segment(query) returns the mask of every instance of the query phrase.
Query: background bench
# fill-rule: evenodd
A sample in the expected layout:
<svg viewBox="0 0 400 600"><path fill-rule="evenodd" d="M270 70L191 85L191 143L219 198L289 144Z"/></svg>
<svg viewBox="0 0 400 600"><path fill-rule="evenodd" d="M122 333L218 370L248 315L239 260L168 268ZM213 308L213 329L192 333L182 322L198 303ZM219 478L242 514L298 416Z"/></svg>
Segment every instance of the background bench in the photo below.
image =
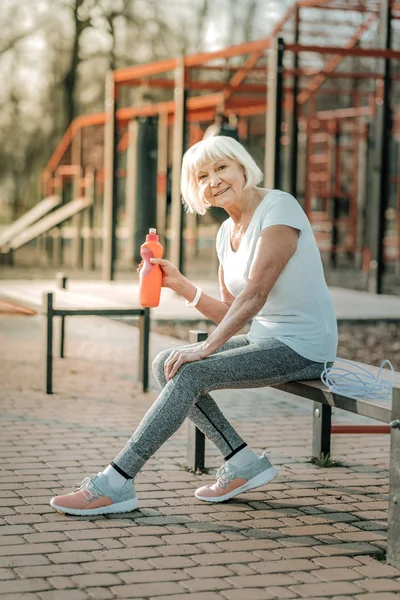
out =
<svg viewBox="0 0 400 600"><path fill-rule="evenodd" d="M58 274L58 286L62 291L58 297L62 300L58 309L55 305L53 292L44 293L42 297L42 307L41 311L44 316L45 378L45 389L47 394L53 394L53 339L54 335L53 321L54 317L60 317L60 358L65 358L65 318L75 316L91 316L112 317L131 316L138 317L139 321L138 377L142 384L143 392L147 392L149 387L149 350L150 328L150 308L129 308L124 306L111 308L98 305L98 301L85 295L75 294L66 291L67 277L62 274Z"/></svg>
<svg viewBox="0 0 400 600"><path fill-rule="evenodd" d="M391 426L391 439L389 481L389 498L387 560L391 564L400 569L400 373L396 373L392 396L392 400L387 402L349 397L330 392L320 380L294 381L271 387L313 402L312 437L312 457L318 458L330 455L331 447L331 425L332 407L377 420ZM191 470L203 470L205 466L205 435L194 425L193 421L188 420L187 466ZM207 333L198 330L190 331L190 343L204 341L207 337ZM378 368L357 363L366 368L374 375L378 373Z"/></svg>

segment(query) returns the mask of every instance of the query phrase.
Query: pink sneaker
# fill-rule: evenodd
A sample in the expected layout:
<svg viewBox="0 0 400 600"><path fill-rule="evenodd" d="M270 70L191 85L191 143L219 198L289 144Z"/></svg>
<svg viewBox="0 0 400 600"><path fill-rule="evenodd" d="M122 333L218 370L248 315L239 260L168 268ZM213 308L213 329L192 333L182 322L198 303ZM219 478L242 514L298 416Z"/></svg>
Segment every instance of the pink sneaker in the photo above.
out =
<svg viewBox="0 0 400 600"><path fill-rule="evenodd" d="M134 511L138 507L138 503L133 482L130 478L120 487L112 487L109 483L107 476L102 473L97 474L86 478L82 481L78 490L69 494L55 497L50 500L50 504L56 511L68 514L83 516L99 515Z"/></svg>
<svg viewBox="0 0 400 600"><path fill-rule="evenodd" d="M195 495L198 499L209 502L223 502L243 492L257 488L266 484L273 480L277 474L277 470L271 464L264 454L258 460L245 467L237 467L226 463L216 472L217 482L201 487L196 490Z"/></svg>

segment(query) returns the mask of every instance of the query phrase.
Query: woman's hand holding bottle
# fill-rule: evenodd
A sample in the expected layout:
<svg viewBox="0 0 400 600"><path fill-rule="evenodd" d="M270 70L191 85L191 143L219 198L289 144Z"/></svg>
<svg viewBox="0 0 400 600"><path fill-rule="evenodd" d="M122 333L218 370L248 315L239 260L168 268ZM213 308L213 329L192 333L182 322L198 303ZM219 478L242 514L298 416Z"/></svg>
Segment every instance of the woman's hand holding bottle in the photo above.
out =
<svg viewBox="0 0 400 600"><path fill-rule="evenodd" d="M167 260L159 258L151 258L150 261L153 264L157 264L160 266L162 273L162 287L169 288L173 290L173 291L177 291L183 280L183 276L178 269L172 263ZM143 266L143 260L138 266L137 271L139 274Z"/></svg>

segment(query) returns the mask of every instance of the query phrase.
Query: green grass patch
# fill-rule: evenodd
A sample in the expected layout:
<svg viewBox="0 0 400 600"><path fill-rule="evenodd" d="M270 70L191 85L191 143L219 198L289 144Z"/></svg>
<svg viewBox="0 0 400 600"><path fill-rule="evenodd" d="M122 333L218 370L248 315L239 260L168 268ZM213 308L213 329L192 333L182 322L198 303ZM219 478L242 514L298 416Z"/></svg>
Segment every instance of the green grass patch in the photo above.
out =
<svg viewBox="0 0 400 600"><path fill-rule="evenodd" d="M344 462L340 460L335 460L330 457L330 455L325 455L323 454L319 457L312 457L310 461L313 464L319 467L324 468L331 468L344 467L346 466Z"/></svg>

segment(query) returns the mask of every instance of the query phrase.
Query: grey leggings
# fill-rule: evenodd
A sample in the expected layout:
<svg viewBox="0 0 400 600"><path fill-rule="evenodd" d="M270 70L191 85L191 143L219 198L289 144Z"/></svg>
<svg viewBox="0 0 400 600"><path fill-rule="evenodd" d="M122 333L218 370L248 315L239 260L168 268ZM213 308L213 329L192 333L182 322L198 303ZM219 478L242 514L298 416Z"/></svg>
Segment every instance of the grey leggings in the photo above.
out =
<svg viewBox="0 0 400 600"><path fill-rule="evenodd" d="M218 349L215 353L200 361L183 364L171 381L166 382L163 365L173 349L160 352L153 363L153 372L162 390L125 446L112 463L130 477L134 478L146 462L178 429L188 416L215 445L226 459L246 444L220 411L216 403L208 392L219 389L263 387L293 380L303 380L319 378L324 368L324 363L311 361L301 356L281 342L273 338L268 338L259 343L250 342L246 334L233 337Z"/></svg>

